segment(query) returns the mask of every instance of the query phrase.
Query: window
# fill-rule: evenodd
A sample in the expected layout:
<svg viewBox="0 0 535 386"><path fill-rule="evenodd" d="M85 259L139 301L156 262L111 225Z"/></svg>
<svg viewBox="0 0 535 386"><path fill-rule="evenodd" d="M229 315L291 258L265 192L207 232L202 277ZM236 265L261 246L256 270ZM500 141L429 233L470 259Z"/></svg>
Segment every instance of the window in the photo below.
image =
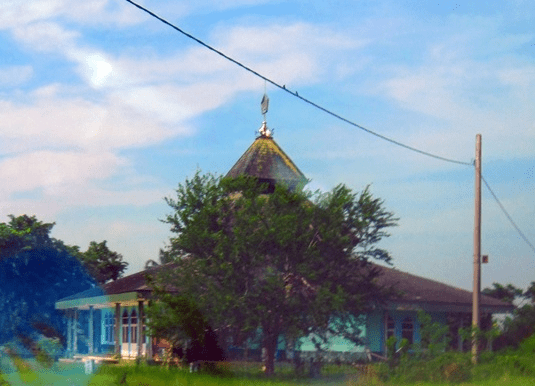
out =
<svg viewBox="0 0 535 386"><path fill-rule="evenodd" d="M128 343L129 341L128 337L129 327L129 316L127 310L124 310L124 311L122 315L122 342L124 343Z"/></svg>
<svg viewBox="0 0 535 386"><path fill-rule="evenodd" d="M402 338L404 338L408 340L409 344L413 344L414 336L414 325L413 321L411 317L408 317L403 320L402 325Z"/></svg>
<svg viewBox="0 0 535 386"><path fill-rule="evenodd" d="M115 338L115 316L112 314L108 314L108 329L107 331L108 335L108 339L106 339L110 342L114 342Z"/></svg>
<svg viewBox="0 0 535 386"><path fill-rule="evenodd" d="M131 329L130 330L131 343L137 343L137 314L135 309L134 309L131 314L130 325Z"/></svg>
<svg viewBox="0 0 535 386"><path fill-rule="evenodd" d="M106 344L114 344L114 340L115 320L114 315L113 313L108 311L104 311L103 326L103 343Z"/></svg>
<svg viewBox="0 0 535 386"><path fill-rule="evenodd" d="M395 336L395 322L393 318L389 315L388 314L386 321L386 339L390 338L391 336Z"/></svg>

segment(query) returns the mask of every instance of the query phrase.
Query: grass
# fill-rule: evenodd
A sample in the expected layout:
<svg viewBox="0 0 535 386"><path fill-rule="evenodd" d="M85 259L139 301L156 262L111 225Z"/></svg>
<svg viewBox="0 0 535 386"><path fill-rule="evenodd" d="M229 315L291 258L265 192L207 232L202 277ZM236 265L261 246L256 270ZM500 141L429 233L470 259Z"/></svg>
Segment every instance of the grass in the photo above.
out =
<svg viewBox="0 0 535 386"><path fill-rule="evenodd" d="M167 369L159 367L129 365L131 366L103 366L93 379L91 385L118 384L123 378L128 385L152 386L169 385L199 386L203 385L210 386L220 385L229 386L255 385L266 386L276 385L280 386L311 385L345 385L346 373L342 371L331 371L320 379L311 379L305 376L297 377L293 374L291 366L283 364L278 365L276 377L267 378L260 370L259 363L241 362L234 362L230 364L225 364L220 375L201 373L190 374L187 370L175 369Z"/></svg>
<svg viewBox="0 0 535 386"><path fill-rule="evenodd" d="M0 385L21 385L44 386L54 385L79 386L85 385L98 386L116 385L137 386L241 386L249 385L270 386L322 385L329 386L365 386L415 385L423 386L452 385L444 381L426 382L414 380L407 382L393 378L388 381L381 381L380 366L366 366L364 371L350 366L342 366L326 365L322 372L322 377L318 379L311 379L305 376L295 377L289 364L277 364L277 375L269 379L262 374L258 363L244 362L234 362L223 367L220 375L212 375L204 373L191 374L186 370L174 368L169 369L157 366L139 365L132 363L122 363L118 365L101 365L94 374L86 376L83 363L55 363L50 366L43 366L33 359L9 358L2 357L1 362L2 373L0 377ZM473 379L469 382L457 382L456 385L473 386L530 386L535 384L535 377L509 371L515 367L497 369L497 362L482 364L474 373Z"/></svg>
<svg viewBox="0 0 535 386"><path fill-rule="evenodd" d="M33 385L37 386L60 385L76 386L87 385L97 386L114 385L143 386L187 386L234 386L251 385L270 386L320 385L343 385L346 376L344 371L332 369L328 371L328 375L316 380L305 377L295 377L289 365L281 364L277 366L278 375L268 379L260 370L259 363L240 362L232 363L232 368L225 364L218 375L199 373L190 374L187 370L174 368L168 369L164 367L143 365L136 365L132 363L123 363L119 365L101 365L94 374L86 375L83 363L55 363L50 366L43 366L33 359L23 359L16 357L9 358L3 357L1 361L2 374L0 376L0 385Z"/></svg>

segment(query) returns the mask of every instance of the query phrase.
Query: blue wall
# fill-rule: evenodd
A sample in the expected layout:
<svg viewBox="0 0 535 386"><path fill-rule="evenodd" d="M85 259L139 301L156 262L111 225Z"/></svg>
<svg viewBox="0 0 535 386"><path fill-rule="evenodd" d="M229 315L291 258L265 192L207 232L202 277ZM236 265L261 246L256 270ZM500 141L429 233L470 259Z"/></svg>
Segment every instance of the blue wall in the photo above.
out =
<svg viewBox="0 0 535 386"><path fill-rule="evenodd" d="M386 331L386 321L387 313L391 316L394 321L395 327L395 335L399 343L402 338L402 324L406 317L410 317L412 320L414 325L413 336L414 343L421 343L421 329L420 322L418 319L418 312L413 310L377 310L367 316L366 329L367 333L366 337L368 347L372 352L385 353ZM435 313L430 313L433 322L447 323L446 315L445 312L441 313L433 312Z"/></svg>

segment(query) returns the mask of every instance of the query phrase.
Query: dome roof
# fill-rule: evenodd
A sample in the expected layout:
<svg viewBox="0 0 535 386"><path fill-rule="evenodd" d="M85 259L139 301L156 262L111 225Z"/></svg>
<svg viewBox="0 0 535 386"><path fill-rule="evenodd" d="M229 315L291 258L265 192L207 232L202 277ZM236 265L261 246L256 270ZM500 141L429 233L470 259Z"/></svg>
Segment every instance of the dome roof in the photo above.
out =
<svg viewBox="0 0 535 386"><path fill-rule="evenodd" d="M237 177L241 175L251 176L256 178L262 183L268 183L270 192L274 190L275 184L283 184L292 189L303 187L308 181L305 176L274 140L264 123L260 131L261 134L245 152L227 174L228 177Z"/></svg>

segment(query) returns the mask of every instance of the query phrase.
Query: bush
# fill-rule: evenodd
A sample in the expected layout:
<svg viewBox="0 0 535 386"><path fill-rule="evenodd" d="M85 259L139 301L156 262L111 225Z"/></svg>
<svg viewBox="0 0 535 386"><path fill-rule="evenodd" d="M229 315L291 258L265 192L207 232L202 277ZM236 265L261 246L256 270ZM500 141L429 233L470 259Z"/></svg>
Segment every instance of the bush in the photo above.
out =
<svg viewBox="0 0 535 386"><path fill-rule="evenodd" d="M50 338L44 337L37 341L37 350L36 359L40 362L49 366L51 366L53 362L57 361L61 355L63 348L59 338Z"/></svg>
<svg viewBox="0 0 535 386"><path fill-rule="evenodd" d="M522 354L526 355L535 354L535 334L533 334L520 343L520 350Z"/></svg>
<svg viewBox="0 0 535 386"><path fill-rule="evenodd" d="M410 383L447 381L453 383L465 382L471 380L471 367L470 356L467 354L448 352L430 359L425 360L413 357L414 358L407 357L401 360L398 366L393 369L390 374L389 380L395 383Z"/></svg>
<svg viewBox="0 0 535 386"><path fill-rule="evenodd" d="M478 364L474 366L471 362L471 353L446 352L431 358L418 355L402 357L397 365L390 370L385 363L379 372L383 379L395 384L400 383L443 382L458 383L470 381L475 383L490 380L504 379L510 377L535 377L535 337L530 337L522 342L519 349L515 350L510 349L499 352L481 352Z"/></svg>

